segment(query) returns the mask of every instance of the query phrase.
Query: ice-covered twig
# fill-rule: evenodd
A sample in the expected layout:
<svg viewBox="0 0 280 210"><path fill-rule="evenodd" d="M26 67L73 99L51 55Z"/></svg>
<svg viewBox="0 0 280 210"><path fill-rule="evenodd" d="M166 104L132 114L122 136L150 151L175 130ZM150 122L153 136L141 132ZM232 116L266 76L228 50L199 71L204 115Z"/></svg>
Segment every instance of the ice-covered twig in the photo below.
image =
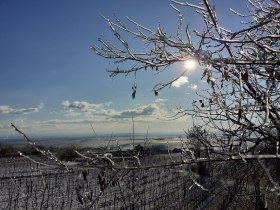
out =
<svg viewBox="0 0 280 210"><path fill-rule="evenodd" d="M12 123L11 124L12 128L22 136L24 137L24 138L33 148L44 156L51 160L53 160L57 163L62 166L66 169L69 170L68 166L65 164L57 157L48 150L46 151L42 149L41 149L30 139L29 138L27 135L20 130Z"/></svg>
<svg viewBox="0 0 280 210"><path fill-rule="evenodd" d="M189 189L190 191L194 185L195 186L196 186L200 188L204 191L208 191L208 189L207 189L202 185L198 183L195 179L192 179L193 183L194 184L190 186Z"/></svg>
<svg viewBox="0 0 280 210"><path fill-rule="evenodd" d="M269 190L276 193L278 197L280 194L280 188L279 183L275 182L270 173L268 169L264 164L262 161L258 160L259 163L265 172L270 182L273 186L273 188Z"/></svg>

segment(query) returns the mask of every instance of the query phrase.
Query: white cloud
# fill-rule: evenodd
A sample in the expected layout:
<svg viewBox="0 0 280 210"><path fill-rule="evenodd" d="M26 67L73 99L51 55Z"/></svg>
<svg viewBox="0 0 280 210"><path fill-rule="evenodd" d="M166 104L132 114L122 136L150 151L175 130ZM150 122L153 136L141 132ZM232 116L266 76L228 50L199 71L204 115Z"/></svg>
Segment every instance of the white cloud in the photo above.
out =
<svg viewBox="0 0 280 210"><path fill-rule="evenodd" d="M137 105L130 109L118 110L115 109L110 106L113 103L109 102L101 104L93 104L88 102L82 101L75 101L71 102L67 100L62 102L61 104L64 108L64 110L54 112L52 115L57 114L63 114L63 118L60 119L64 122L69 123L69 121L75 120L75 122L82 121L92 119L93 121L98 122L124 121L133 117L150 120L155 119L163 115L167 115L168 112L165 107L164 102L167 99L158 99L153 103L142 105Z"/></svg>
<svg viewBox="0 0 280 210"><path fill-rule="evenodd" d="M155 101L157 103L162 103L166 101L168 101L168 99L157 98Z"/></svg>
<svg viewBox="0 0 280 210"><path fill-rule="evenodd" d="M0 124L0 129L7 129L12 130L10 125L8 124Z"/></svg>
<svg viewBox="0 0 280 210"><path fill-rule="evenodd" d="M76 101L70 102L72 101L64 100L61 104L65 110L57 111L56 114L63 114L62 123L65 119L66 124L68 124L70 119L71 122L79 122L88 121L89 119L93 119L93 121L98 122L122 121L134 117L144 116L146 117L151 116L155 116L157 112L160 108L159 109L160 103L154 103L146 105L140 106L142 105L137 105L131 109L117 110L111 107L112 102L108 102L99 104L90 103L85 101Z"/></svg>
<svg viewBox="0 0 280 210"><path fill-rule="evenodd" d="M76 119L72 120L66 119L54 119L50 120L42 121L38 122L38 124L45 125L52 125L67 124L87 124L92 122L94 120L90 119Z"/></svg>
<svg viewBox="0 0 280 210"><path fill-rule="evenodd" d="M0 105L0 114L27 114L37 112L39 112L42 108L43 110L44 104L42 103L40 104L36 107L30 108L13 108L8 105Z"/></svg>
<svg viewBox="0 0 280 210"><path fill-rule="evenodd" d="M33 134L40 135L47 134L45 135L62 134L91 134L91 129L90 124L93 123L96 131L100 133L123 132L130 132L132 123L132 114L135 121L135 128L137 132L145 132L148 126L154 131L162 131L162 126L167 126L165 130L167 133L174 123L168 126L166 125L167 121L161 121L174 114L173 110L168 110L164 103L165 99L158 99L154 102L143 105L139 105L126 109L118 109L112 106L111 102L99 104L94 104L83 101L64 101L60 104L64 106L59 110L52 112L52 115L49 115L50 118L40 121L34 119L26 118L22 123L19 115L16 125L30 135ZM8 125L2 125L0 122L0 129L10 135L14 134L12 129ZM185 121L177 121L176 126L173 128L178 130L184 127ZM181 123L179 127L179 123Z"/></svg>
<svg viewBox="0 0 280 210"><path fill-rule="evenodd" d="M150 104L142 106L141 106L134 109L129 110L125 110L117 112L111 115L108 115L108 117L115 118L121 118L121 119L134 117L143 116L154 116L160 111L160 107L156 104Z"/></svg>
<svg viewBox="0 0 280 210"><path fill-rule="evenodd" d="M181 77L172 83L172 86L178 88L179 88L183 85L189 83L188 77L184 76Z"/></svg>
<svg viewBox="0 0 280 210"><path fill-rule="evenodd" d="M73 109L88 111L90 111L100 109L104 107L104 104L93 104L83 101L77 101L69 102L67 99L65 102L64 100L61 104L64 108Z"/></svg>
<svg viewBox="0 0 280 210"><path fill-rule="evenodd" d="M78 117L82 115L82 114L83 113L79 112L73 110L69 110L63 115L66 117Z"/></svg>
<svg viewBox="0 0 280 210"><path fill-rule="evenodd" d="M135 125L137 132L145 132L148 125L152 129L157 129L162 122L160 119L165 119L165 117L171 116L174 114L172 110L168 110L164 103L165 99L158 99L151 103L142 105L140 104L129 108L119 109L110 104L112 102L97 104L84 101L66 101L61 102L62 106L61 109L53 112L48 117L43 120L39 120L28 118L22 118L22 116L17 117L18 121L14 121L18 127L24 129L24 131L30 135L36 134L41 135L45 134L49 135L61 133L68 134L74 133L77 134L91 133L90 123L93 123L97 132L103 133L120 132L130 132L132 123L132 116L133 116L136 124ZM0 124L0 129L10 135L14 132L10 127ZM5 109L10 108L6 106Z"/></svg>
<svg viewBox="0 0 280 210"><path fill-rule="evenodd" d="M191 89L195 90L199 87L195 84L190 84L188 87Z"/></svg>

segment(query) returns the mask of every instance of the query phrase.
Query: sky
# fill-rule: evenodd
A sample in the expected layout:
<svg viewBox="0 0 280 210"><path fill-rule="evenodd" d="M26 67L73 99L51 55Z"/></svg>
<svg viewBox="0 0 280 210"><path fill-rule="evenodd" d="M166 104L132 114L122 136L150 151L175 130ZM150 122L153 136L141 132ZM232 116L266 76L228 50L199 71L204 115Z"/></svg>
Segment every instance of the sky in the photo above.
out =
<svg viewBox="0 0 280 210"><path fill-rule="evenodd" d="M190 107L192 101L196 99L197 95L201 90L209 88L205 82L200 80L202 72L199 68L188 72L185 76L171 86L161 91L158 97L154 96L152 89L155 84L161 82L167 82L179 76L185 69L182 62L172 66L160 74L156 74L152 72L142 72L137 75L137 92L135 100L131 97L134 75L121 75L111 78L106 70L116 67L113 60L107 60L95 54L90 48L94 44L98 44L98 38L103 35L113 42L118 43L101 14L109 18L114 18L114 14L126 24L126 15L145 26L155 30L159 24L170 33L176 34L177 22L177 14L170 6L170 0L144 0L140 1L128 0L105 0L99 1L85 0L81 1L73 0L50 0L46 1L24 0L1 0L0 5L0 73L0 138L9 138L16 133L9 124L14 123L17 127L30 136L92 135L92 125L97 134L126 133L132 133L132 114L135 122L135 133L146 133L147 129L152 133L174 133L183 134L183 129L191 128L193 121L188 117L184 117L177 120L169 120L171 116L180 108ZM229 6L238 10L243 0L231 1L212 0L224 25L235 20L229 15ZM184 24L190 23L190 27L202 27L202 20L189 9L182 9L184 13ZM130 42L133 49L141 48L141 42Z"/></svg>

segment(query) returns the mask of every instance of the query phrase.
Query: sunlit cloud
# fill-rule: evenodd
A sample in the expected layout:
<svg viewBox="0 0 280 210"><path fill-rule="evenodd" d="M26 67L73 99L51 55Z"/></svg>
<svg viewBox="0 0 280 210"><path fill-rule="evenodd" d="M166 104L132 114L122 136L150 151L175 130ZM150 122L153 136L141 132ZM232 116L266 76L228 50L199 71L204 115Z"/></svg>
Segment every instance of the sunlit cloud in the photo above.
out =
<svg viewBox="0 0 280 210"><path fill-rule="evenodd" d="M195 84L190 84L188 87L191 89L195 90L199 87Z"/></svg>
<svg viewBox="0 0 280 210"><path fill-rule="evenodd" d="M148 126L154 131L159 130L161 126L165 126L166 122L161 120L174 115L173 110L171 110L165 105L166 99L158 98L154 102L146 104L138 104L132 107L120 109L116 107L110 102L97 104L84 101L74 101L66 100L59 103L62 105L60 109L49 112L49 115L43 120L34 119L32 116L18 116L14 119L12 121L18 128L29 134L48 135L52 135L60 133L69 134L73 133L78 134L89 134L91 131L91 124L94 124L94 128L99 132L103 133L120 132L130 132L133 116L136 126L137 132L145 132ZM9 126L9 122L3 122L0 125L0 129L8 135L14 135L13 129ZM1 106L1 110L7 112L14 112L19 111L7 106ZM39 110L42 105L35 107L33 111Z"/></svg>
<svg viewBox="0 0 280 210"><path fill-rule="evenodd" d="M36 107L28 108L13 108L8 105L0 105L0 114L28 114L36 112L39 112L42 108L43 110L44 104L42 103L40 104Z"/></svg>
<svg viewBox="0 0 280 210"><path fill-rule="evenodd" d="M90 103L83 101L75 101L71 102L67 100L66 100L61 103L61 104L64 108L73 109L88 111L96 110L104 108L104 106L109 106L111 103L112 102L108 102L104 104L96 104Z"/></svg>
<svg viewBox="0 0 280 210"><path fill-rule="evenodd" d="M157 103L162 103L168 101L168 99L157 98L155 101Z"/></svg>
<svg viewBox="0 0 280 210"><path fill-rule="evenodd" d="M38 124L45 125L51 125L68 124L83 124L87 123L87 124L92 122L94 120L90 119L71 119L73 120L65 119L53 119L49 120L43 121L38 122Z"/></svg>
<svg viewBox="0 0 280 210"><path fill-rule="evenodd" d="M11 131L11 126L7 124L0 124L0 129L10 129Z"/></svg>
<svg viewBox="0 0 280 210"><path fill-rule="evenodd" d="M78 117L82 115L82 113L81 112L77 112L73 110L69 110L65 112L64 115L66 117L73 117L71 118L75 117Z"/></svg>
<svg viewBox="0 0 280 210"><path fill-rule="evenodd" d="M21 116L17 117L18 120L14 121L17 127L30 135L31 134L41 135L74 134L90 135L91 131L91 125L93 124L96 131L100 133L123 132L131 132L132 118L133 117L135 124L135 129L139 132L146 132L148 126L152 131L161 131L162 127L166 127L166 131L174 125L168 122L162 120L174 115L174 110L170 110L165 104L166 99L157 98L154 102L143 105L139 104L127 109L118 109L110 102L100 104L96 104L84 101L75 101L71 102L66 100L61 103L61 109L50 112L51 114L44 120L38 120L30 117L22 118ZM0 124L0 129L8 135L14 135L14 131L10 127L8 122ZM185 120L177 120L177 123L173 130L179 129L179 127L184 127Z"/></svg>
<svg viewBox="0 0 280 210"><path fill-rule="evenodd" d="M135 109L128 110L124 110L119 112L117 112L113 115L112 115L108 117L117 118L129 118L141 116L149 116L156 115L159 111L160 113L160 107L158 105L154 104L147 104L149 105L142 106Z"/></svg>
<svg viewBox="0 0 280 210"><path fill-rule="evenodd" d="M188 77L184 76L181 77L172 83L172 86L178 88L179 88L184 85L188 83L189 83Z"/></svg>
<svg viewBox="0 0 280 210"><path fill-rule="evenodd" d="M98 121L111 121L116 119L120 119L119 120L128 118L144 116L149 117L156 117L160 114L165 112L163 103L164 99L159 99L157 102L145 105L137 105L131 109L117 110L109 106L112 104L109 102L102 104L93 104L88 102L82 101L73 101L75 102L64 101L61 103L65 110L62 111L64 117L69 118L73 117L82 119L83 118L90 118L94 117Z"/></svg>

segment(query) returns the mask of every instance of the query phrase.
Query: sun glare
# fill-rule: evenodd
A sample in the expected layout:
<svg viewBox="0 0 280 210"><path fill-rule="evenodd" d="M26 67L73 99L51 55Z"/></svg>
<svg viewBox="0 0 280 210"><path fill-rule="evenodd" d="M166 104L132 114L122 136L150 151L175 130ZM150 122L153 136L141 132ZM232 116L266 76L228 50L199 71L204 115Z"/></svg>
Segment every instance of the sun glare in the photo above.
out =
<svg viewBox="0 0 280 210"><path fill-rule="evenodd" d="M198 64L198 62L194 59L189 59L185 61L184 60L184 65L185 69L190 70L192 70L196 68Z"/></svg>

